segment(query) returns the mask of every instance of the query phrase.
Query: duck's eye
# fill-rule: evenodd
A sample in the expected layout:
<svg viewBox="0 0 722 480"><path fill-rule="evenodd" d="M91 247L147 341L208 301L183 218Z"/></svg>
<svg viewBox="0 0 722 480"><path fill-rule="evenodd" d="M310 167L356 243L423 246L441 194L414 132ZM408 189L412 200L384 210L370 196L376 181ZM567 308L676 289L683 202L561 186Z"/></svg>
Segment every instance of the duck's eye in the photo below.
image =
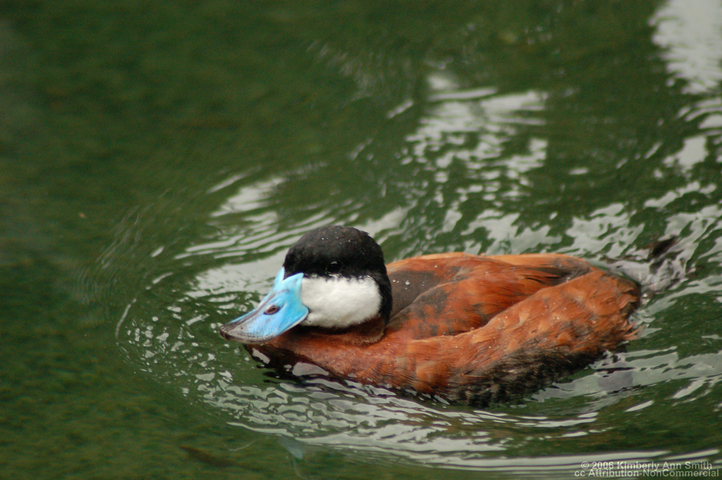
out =
<svg viewBox="0 0 722 480"><path fill-rule="evenodd" d="M268 315L272 315L278 312L279 311L279 307L275 305L270 305L264 312L264 314Z"/></svg>
<svg viewBox="0 0 722 480"><path fill-rule="evenodd" d="M326 270L328 274L335 274L340 272L342 267L341 263L337 261L332 261L328 266Z"/></svg>

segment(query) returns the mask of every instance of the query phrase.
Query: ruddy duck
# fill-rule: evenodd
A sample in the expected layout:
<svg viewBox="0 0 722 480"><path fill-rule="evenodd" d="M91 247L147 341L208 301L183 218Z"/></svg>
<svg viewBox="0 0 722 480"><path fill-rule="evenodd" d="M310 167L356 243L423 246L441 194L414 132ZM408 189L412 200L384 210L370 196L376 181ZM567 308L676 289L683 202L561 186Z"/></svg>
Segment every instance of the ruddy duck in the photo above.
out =
<svg viewBox="0 0 722 480"><path fill-rule="evenodd" d="M536 390L566 374L579 370L635 335L629 317L639 303L640 291L637 283L594 267L584 260L560 254L531 254L490 256L459 253L435 254L411 258L385 265L382 250L369 235L352 227L326 226L305 234L291 247L269 293L253 311L219 328L222 337L242 342L276 367L312 363L334 377L441 397L447 401L479 405L510 399Z"/></svg>

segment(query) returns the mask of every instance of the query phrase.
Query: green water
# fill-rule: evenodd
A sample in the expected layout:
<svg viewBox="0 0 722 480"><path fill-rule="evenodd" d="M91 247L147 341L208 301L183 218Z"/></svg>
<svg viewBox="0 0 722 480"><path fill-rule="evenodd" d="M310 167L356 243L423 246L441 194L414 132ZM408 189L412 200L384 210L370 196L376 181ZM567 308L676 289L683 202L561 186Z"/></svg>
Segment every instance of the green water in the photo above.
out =
<svg viewBox="0 0 722 480"><path fill-rule="evenodd" d="M0 373L0 477L5 478L436 478L453 474L455 478L574 477L584 462L708 462L712 469L722 468L722 304L722 8L714 2L370 2L16 1L0 1ZM268 288L288 248L304 231L328 223L350 224L369 231L382 244L388 261L412 255L457 250L473 253L565 252L603 263L614 261L632 276L662 289L635 316L644 331L626 350L515 404L475 410L397 396L392 392L327 381L302 385L270 376L244 352L217 336L216 327L250 308ZM671 235L678 238L661 267L646 259L648 244Z"/></svg>

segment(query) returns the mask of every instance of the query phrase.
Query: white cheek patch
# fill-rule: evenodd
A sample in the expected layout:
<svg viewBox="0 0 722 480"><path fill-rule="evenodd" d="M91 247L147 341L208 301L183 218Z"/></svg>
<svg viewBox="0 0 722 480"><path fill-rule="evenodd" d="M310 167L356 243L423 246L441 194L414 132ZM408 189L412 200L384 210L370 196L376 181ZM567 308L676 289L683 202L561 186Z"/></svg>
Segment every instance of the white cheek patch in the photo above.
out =
<svg viewBox="0 0 722 480"><path fill-rule="evenodd" d="M371 277L351 278L337 276L329 277L304 277L301 286L301 301L310 311L308 317L301 324L308 326L317 326L331 328L342 328L359 324L378 314L381 302L381 296L377 284Z"/></svg>

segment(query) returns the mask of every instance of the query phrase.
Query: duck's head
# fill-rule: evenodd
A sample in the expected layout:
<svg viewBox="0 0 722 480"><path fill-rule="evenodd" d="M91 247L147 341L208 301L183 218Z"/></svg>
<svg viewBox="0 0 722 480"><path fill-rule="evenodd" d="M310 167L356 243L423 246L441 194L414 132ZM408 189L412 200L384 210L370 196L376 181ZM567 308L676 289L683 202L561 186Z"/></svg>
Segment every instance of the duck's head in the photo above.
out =
<svg viewBox="0 0 722 480"><path fill-rule="evenodd" d="M316 327L330 331L340 331L360 326L372 320L388 322L392 305L391 288L380 246L366 233L351 227L339 226L326 226L306 233L290 249L270 291L254 310L220 327L219 332L226 338L249 344L265 343L297 326Z"/></svg>

